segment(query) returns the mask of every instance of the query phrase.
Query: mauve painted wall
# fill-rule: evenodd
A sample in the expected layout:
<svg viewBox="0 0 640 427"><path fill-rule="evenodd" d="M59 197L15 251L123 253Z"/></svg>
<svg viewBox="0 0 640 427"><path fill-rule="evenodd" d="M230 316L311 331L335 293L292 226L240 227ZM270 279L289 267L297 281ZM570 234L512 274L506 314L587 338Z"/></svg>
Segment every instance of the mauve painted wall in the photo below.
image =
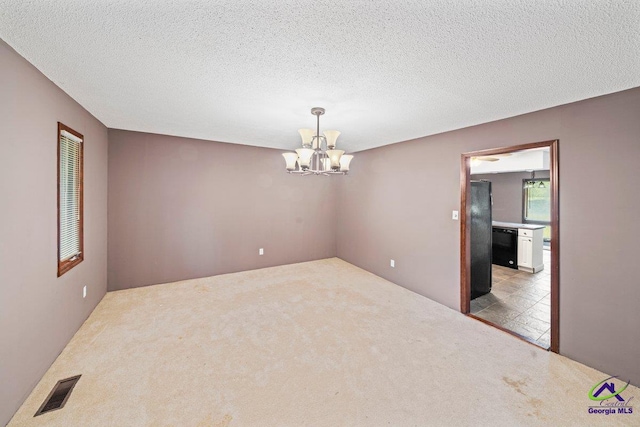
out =
<svg viewBox="0 0 640 427"><path fill-rule="evenodd" d="M336 256L335 221L336 210L334 177L294 176L285 173L283 156L279 150L119 130L109 130L109 249L108 254L109 290L121 289L331 257ZM265 248L264 256L258 256L258 248Z"/></svg>
<svg viewBox="0 0 640 427"><path fill-rule="evenodd" d="M640 288L637 267L640 256L640 199L637 188L640 178L640 87L630 90L499 121L379 148L358 153L351 176L339 184L338 257L457 310L460 303L459 266L459 222L451 219L451 211L460 209L460 156L463 152L559 138L560 179L560 352L573 359L640 385ZM396 259L396 269L389 268L390 258Z"/></svg>
<svg viewBox="0 0 640 427"><path fill-rule="evenodd" d="M523 193L523 179L530 179L531 173L514 172L512 173L483 174L471 175L471 179L476 180L486 180L492 182L492 190L493 200L492 213L494 221L522 223ZM549 171L537 171L534 178L549 178Z"/></svg>
<svg viewBox="0 0 640 427"><path fill-rule="evenodd" d="M0 172L0 363L0 424L4 426L107 291L107 129L84 109L6 44L0 40L0 127L2 131L2 165ZM84 214L85 260L61 277L57 277L57 124L59 120L85 136L84 160ZM87 299L82 298L83 285L88 285Z"/></svg>

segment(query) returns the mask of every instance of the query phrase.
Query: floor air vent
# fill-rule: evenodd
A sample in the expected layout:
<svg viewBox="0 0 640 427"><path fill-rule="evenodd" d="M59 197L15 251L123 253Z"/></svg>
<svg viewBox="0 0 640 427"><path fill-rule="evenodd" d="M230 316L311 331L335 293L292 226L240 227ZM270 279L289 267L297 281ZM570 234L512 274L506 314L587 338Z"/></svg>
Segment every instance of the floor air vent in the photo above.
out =
<svg viewBox="0 0 640 427"><path fill-rule="evenodd" d="M82 375L78 375L76 376L58 381L49 395L34 416L34 417L44 413L60 409L65 405L74 387Z"/></svg>

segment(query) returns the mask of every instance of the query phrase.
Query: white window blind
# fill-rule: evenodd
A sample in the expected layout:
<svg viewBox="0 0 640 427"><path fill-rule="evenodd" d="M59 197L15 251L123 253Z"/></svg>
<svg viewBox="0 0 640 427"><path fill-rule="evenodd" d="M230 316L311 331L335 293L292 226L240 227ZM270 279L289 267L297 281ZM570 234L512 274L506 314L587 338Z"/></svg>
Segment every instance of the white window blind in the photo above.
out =
<svg viewBox="0 0 640 427"><path fill-rule="evenodd" d="M81 184L80 180L82 140L63 129L60 133L59 196L59 228L60 232L59 249L59 261L69 260L79 255L81 251L80 232L80 216L81 202L80 198Z"/></svg>

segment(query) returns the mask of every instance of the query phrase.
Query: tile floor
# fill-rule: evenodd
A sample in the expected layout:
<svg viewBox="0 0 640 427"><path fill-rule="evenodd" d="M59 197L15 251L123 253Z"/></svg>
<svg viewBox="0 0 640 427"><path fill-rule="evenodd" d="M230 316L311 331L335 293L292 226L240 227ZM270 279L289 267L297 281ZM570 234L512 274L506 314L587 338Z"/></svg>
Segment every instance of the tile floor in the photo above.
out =
<svg viewBox="0 0 640 427"><path fill-rule="evenodd" d="M471 313L514 332L545 348L549 348L550 344L550 251L545 250L543 255L545 267L542 271L534 274L505 267L493 265L493 276L492 291L471 301Z"/></svg>

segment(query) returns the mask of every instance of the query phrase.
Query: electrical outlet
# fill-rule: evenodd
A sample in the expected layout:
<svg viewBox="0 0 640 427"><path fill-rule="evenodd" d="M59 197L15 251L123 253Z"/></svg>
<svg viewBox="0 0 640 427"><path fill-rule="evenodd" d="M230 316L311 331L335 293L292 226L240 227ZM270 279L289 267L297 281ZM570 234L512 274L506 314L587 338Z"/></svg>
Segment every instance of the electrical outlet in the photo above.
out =
<svg viewBox="0 0 640 427"><path fill-rule="evenodd" d="M390 267L394 268L395 266L395 260L391 259L390 262Z"/></svg>
<svg viewBox="0 0 640 427"><path fill-rule="evenodd" d="M452 220L458 220L459 216L459 212L455 210L453 211L452 212Z"/></svg>
<svg viewBox="0 0 640 427"><path fill-rule="evenodd" d="M259 255L262 255L260 256L264 255L264 248L260 248L259 251Z"/></svg>
<svg viewBox="0 0 640 427"><path fill-rule="evenodd" d="M86 284L83 288L83 294L82 292L83 298L86 298L87 292L87 287Z"/></svg>

